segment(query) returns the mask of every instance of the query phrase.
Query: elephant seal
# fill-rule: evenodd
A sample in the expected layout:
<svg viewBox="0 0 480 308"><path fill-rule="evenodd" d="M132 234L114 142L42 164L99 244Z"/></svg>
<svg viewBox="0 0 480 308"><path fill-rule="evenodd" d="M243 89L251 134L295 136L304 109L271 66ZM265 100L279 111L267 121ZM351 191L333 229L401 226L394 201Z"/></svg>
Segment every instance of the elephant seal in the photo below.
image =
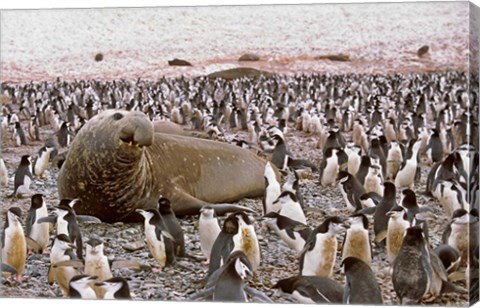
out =
<svg viewBox="0 0 480 308"><path fill-rule="evenodd" d="M248 210L248 208L230 204L243 198L261 197L265 189L263 174L267 162L249 151L233 145L203 139L157 132L148 117L142 112L119 110L107 110L90 119L82 128L74 139L59 173L58 182L58 190L60 198L80 198L83 202L74 209L79 214L95 216L105 222L130 221L141 221L141 216L135 213L136 209L156 208L161 196L170 199L173 211L178 216L199 214L203 206L210 205L218 215L237 210Z"/></svg>

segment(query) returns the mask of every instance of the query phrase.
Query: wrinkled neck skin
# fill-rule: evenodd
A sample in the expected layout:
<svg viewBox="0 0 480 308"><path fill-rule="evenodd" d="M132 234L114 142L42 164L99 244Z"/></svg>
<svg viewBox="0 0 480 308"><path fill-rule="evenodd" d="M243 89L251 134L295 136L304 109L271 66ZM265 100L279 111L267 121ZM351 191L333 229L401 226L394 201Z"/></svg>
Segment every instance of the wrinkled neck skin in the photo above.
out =
<svg viewBox="0 0 480 308"><path fill-rule="evenodd" d="M61 181L78 186L76 187L63 187L63 197L82 198L83 206L79 209L75 209L78 214L82 214L95 216L105 222L124 221L141 221L141 217L134 212L135 209L143 207L153 200L151 194L153 183L151 156L148 147L139 147L131 146L118 139L117 142L106 143L96 139L92 134L92 140L97 140L87 149L83 148L71 149L70 151L77 153L75 161L71 162L70 166L66 166L65 171L62 167L63 177L74 177L74 180ZM134 213L131 218L127 218L130 213ZM77 179L86 179L79 183ZM81 147L81 143L75 145Z"/></svg>

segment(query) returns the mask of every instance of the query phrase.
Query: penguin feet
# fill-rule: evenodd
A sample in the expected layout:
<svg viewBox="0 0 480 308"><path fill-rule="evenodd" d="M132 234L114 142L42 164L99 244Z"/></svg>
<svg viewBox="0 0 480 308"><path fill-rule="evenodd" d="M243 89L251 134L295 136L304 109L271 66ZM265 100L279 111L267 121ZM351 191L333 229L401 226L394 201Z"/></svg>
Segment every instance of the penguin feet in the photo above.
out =
<svg viewBox="0 0 480 308"><path fill-rule="evenodd" d="M153 273L163 273L163 268L157 267L152 267L152 269L151 269Z"/></svg>
<svg viewBox="0 0 480 308"><path fill-rule="evenodd" d="M203 264L208 265L210 264L210 258L208 258L202 262Z"/></svg>
<svg viewBox="0 0 480 308"><path fill-rule="evenodd" d="M17 275L16 277L16 281L19 283L21 283L27 280L28 280L28 276Z"/></svg>

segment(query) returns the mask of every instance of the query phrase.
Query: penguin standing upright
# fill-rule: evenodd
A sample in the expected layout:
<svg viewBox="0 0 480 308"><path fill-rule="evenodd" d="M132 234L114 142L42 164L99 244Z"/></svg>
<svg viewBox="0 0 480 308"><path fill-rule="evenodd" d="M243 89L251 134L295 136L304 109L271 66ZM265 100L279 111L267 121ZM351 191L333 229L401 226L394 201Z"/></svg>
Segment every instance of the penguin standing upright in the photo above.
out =
<svg viewBox="0 0 480 308"><path fill-rule="evenodd" d="M164 222L158 210L154 209L145 210L141 209L137 209L136 212L140 213L144 218L144 226L145 238L150 252L154 258L159 264L159 271L162 271L164 267L173 264L175 261L175 256L173 244L173 237L169 234Z"/></svg>
<svg viewBox="0 0 480 308"><path fill-rule="evenodd" d="M14 132L13 137L14 135L15 144L17 147L23 145L27 145L26 137L23 129L20 124L20 122L15 122L14 127Z"/></svg>
<svg viewBox="0 0 480 308"><path fill-rule="evenodd" d="M234 245L244 252L250 262L252 271L256 272L260 264L261 258L261 252L260 247L253 223L253 222L249 216L243 212L239 212L237 215L239 226L239 232L233 236Z"/></svg>
<svg viewBox="0 0 480 308"><path fill-rule="evenodd" d="M348 157L348 166L347 170L351 175L355 176L358 171L360 167L361 161L361 153L362 151L360 147L355 145L351 145L349 144L344 150Z"/></svg>
<svg viewBox="0 0 480 308"><path fill-rule="evenodd" d="M97 238L90 238L85 244L86 247L85 264L84 270L85 274L97 277L93 280L98 280L102 281L113 277L110 267L110 263L108 259L104 254L104 246L103 241ZM94 289L97 298L102 299L104 296L104 290L95 286Z"/></svg>
<svg viewBox="0 0 480 308"><path fill-rule="evenodd" d="M182 228L171 207L170 200L163 197L158 200L158 209L161 215L169 234L175 239L173 241L175 256L180 257L187 257L185 250L185 241L184 234Z"/></svg>
<svg viewBox="0 0 480 308"><path fill-rule="evenodd" d="M330 186L335 184L335 180L337 176L340 169L339 155L338 157L339 150L335 148L328 148L324 153L322 163L320 167L320 175L319 177L321 186Z"/></svg>
<svg viewBox="0 0 480 308"><path fill-rule="evenodd" d="M30 139L36 141L40 141L40 133L39 128L38 121L37 117L33 115L30 119L28 129Z"/></svg>
<svg viewBox="0 0 480 308"><path fill-rule="evenodd" d="M383 305L382 291L370 266L356 257L351 256L345 259L344 259L342 263L346 277L346 281L344 289L343 304L360 304L377 305L375 304Z"/></svg>
<svg viewBox="0 0 480 308"><path fill-rule="evenodd" d="M207 258L206 263L208 264L210 260L211 251L214 243L216 239L221 231L217 218L213 215L215 215L214 209L210 207L202 207L200 212L199 225L199 233L201 249L204 256Z"/></svg>
<svg viewBox="0 0 480 308"><path fill-rule="evenodd" d="M91 283L94 282L97 277L88 275L77 275L72 277L69 283L69 297L76 299L97 299L96 293L91 286Z"/></svg>
<svg viewBox="0 0 480 308"><path fill-rule="evenodd" d="M300 254L300 275L309 276L311 275L330 278L333 274L333 269L336 257L338 243L337 242L337 236L344 231L345 228L342 220L338 217L335 216L326 218L324 222L314 229L310 235L303 249Z"/></svg>
<svg viewBox="0 0 480 308"><path fill-rule="evenodd" d="M0 158L0 186L3 186L8 187L9 179L8 174L8 170L4 161L3 158Z"/></svg>
<svg viewBox="0 0 480 308"><path fill-rule="evenodd" d="M38 151L38 156L35 162L33 170L35 175L39 178L43 178L45 170L48 168L48 164L50 160L51 156L51 154L55 149L56 148L52 147L45 145Z"/></svg>
<svg viewBox="0 0 480 308"><path fill-rule="evenodd" d="M364 184L365 192L366 193L374 192L381 196L383 195L383 176L382 178L381 168L377 165L371 165L368 170L368 172L365 178Z"/></svg>
<svg viewBox="0 0 480 308"><path fill-rule="evenodd" d="M471 262L478 244L478 233L479 219L477 210L473 209L468 212L464 209L459 209L454 211L449 223L445 229L442 236L442 242L451 246L459 251L461 258L462 265L467 265Z"/></svg>
<svg viewBox="0 0 480 308"><path fill-rule="evenodd" d="M346 204L348 210L352 212L356 212L362 208L362 204L360 198L365 192L364 187L360 183L356 177L345 171L341 171L338 175L340 191Z"/></svg>
<svg viewBox="0 0 480 308"><path fill-rule="evenodd" d="M50 254L50 259L51 263L48 272L47 277L48 275L47 282L51 285L56 281L58 285L61 289L64 297L69 297L69 283L72 278L77 275L81 274L79 270L73 267L69 266L60 266L56 267L56 264L61 262L75 260L76 257L72 250L76 246L72 244L68 236L64 234L61 234L56 236L53 243Z"/></svg>
<svg viewBox="0 0 480 308"><path fill-rule="evenodd" d="M377 206L376 205L374 216L374 227L375 241L378 245L385 246L385 238L387 233L388 225L388 216L386 215L391 209L397 205L396 198L396 188L394 184L390 182L384 182L384 191L383 198Z"/></svg>
<svg viewBox="0 0 480 308"><path fill-rule="evenodd" d="M40 223L39 219L46 217L48 217L47 207L44 201L42 194L36 194L31 197L31 206L28 212L28 215L26 223L26 236L33 240L36 244L40 250L38 252L41 254L47 247L49 243L49 225L45 223Z"/></svg>
<svg viewBox="0 0 480 308"><path fill-rule="evenodd" d="M364 185L366 175L368 174L368 171L371 165L372 165L371 160L372 159L368 156L364 155L365 156L361 156L361 162L358 170L356 174L356 177L362 186Z"/></svg>
<svg viewBox="0 0 480 308"><path fill-rule="evenodd" d="M209 276L224 264L229 256L233 250L240 250L240 247L236 247L233 237L240 232L239 220L237 214L229 214L224 221L221 231L216 238L211 250L210 261L209 266L209 270L208 274Z"/></svg>
<svg viewBox="0 0 480 308"><path fill-rule="evenodd" d="M127 280L121 277L115 277L108 279L101 282L96 282L95 285L96 286L103 289L105 293L103 299L122 299L127 300L131 299L130 289Z"/></svg>
<svg viewBox="0 0 480 308"><path fill-rule="evenodd" d="M425 149L425 152L430 162L434 164L443 160L444 152L444 148L438 129L432 129L432 133L430 136Z"/></svg>
<svg viewBox="0 0 480 308"><path fill-rule="evenodd" d="M58 144L63 148L67 147L71 144L73 137L73 133L70 127L70 123L68 122L63 122L60 127L58 132L57 133Z"/></svg>
<svg viewBox="0 0 480 308"><path fill-rule="evenodd" d="M1 238L2 248L1 253L2 259L2 263L4 263L15 269L16 273L16 280L21 283L25 278L22 276L25 266L27 254L27 249L25 236L21 222L21 209L18 207L10 207L6 213L5 223Z"/></svg>
<svg viewBox="0 0 480 308"><path fill-rule="evenodd" d="M393 264L393 261L398 253L402 244L406 229L410 227L410 223L407 216L406 211L403 207L399 206L394 206L387 214L388 218L389 216L388 222L386 242L387 253L390 263Z"/></svg>
<svg viewBox="0 0 480 308"><path fill-rule="evenodd" d="M348 222L349 226L346 233L342 247L342 261L349 257L355 257L361 260L369 266L371 266L372 258L372 250L369 237L368 220L364 214L360 213L354 213L348 218Z"/></svg>
<svg viewBox="0 0 480 308"><path fill-rule="evenodd" d="M395 179L395 184L397 188L401 188L406 187L413 189L414 187L414 183L417 172L418 160L418 155L422 140L421 138L417 140L411 140L410 145L405 158L399 170Z"/></svg>
<svg viewBox="0 0 480 308"><path fill-rule="evenodd" d="M393 141L389 143L386 160L387 169L386 172L386 179L394 181L398 172L403 161L403 153L400 142Z"/></svg>
<svg viewBox="0 0 480 308"><path fill-rule="evenodd" d="M270 212L277 212L281 209L279 204L277 203L278 207L273 205L274 201L280 196L281 192L281 187L278 181L277 181L275 173L272 167L270 162L267 162L264 173L265 185L265 191L264 196L262 200L263 208L262 206L263 211L263 215L264 215Z"/></svg>
<svg viewBox="0 0 480 308"><path fill-rule="evenodd" d="M446 271L438 257L425 239L423 229L418 225L407 229L403 242L398 254L393 263L393 269L392 280L394 289L402 305L417 304L423 299L427 299L435 298L442 293L451 292L458 292L467 293L467 291L448 282Z"/></svg>
<svg viewBox="0 0 480 308"><path fill-rule="evenodd" d="M81 234L80 229L77 222L77 217L73 209L74 204L81 201L77 199L72 200L68 199L62 199L59 206L55 208L56 217L57 235L64 234L68 236L70 240L76 247L76 255L78 259L83 259L83 243Z"/></svg>
<svg viewBox="0 0 480 308"><path fill-rule="evenodd" d="M14 197L23 197L30 193L30 186L33 179L31 169L31 160L29 155L25 155L21 157L20 164L15 173L14 182L14 192L9 196Z"/></svg>

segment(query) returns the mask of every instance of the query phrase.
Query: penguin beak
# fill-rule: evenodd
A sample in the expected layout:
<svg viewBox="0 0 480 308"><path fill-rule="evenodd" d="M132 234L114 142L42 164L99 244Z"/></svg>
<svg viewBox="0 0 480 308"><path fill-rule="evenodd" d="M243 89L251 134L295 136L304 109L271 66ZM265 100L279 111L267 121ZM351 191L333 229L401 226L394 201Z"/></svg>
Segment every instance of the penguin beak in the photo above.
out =
<svg viewBox="0 0 480 308"><path fill-rule="evenodd" d="M93 285L97 286L101 286L99 287L104 286L107 285L103 282L97 282Z"/></svg>

